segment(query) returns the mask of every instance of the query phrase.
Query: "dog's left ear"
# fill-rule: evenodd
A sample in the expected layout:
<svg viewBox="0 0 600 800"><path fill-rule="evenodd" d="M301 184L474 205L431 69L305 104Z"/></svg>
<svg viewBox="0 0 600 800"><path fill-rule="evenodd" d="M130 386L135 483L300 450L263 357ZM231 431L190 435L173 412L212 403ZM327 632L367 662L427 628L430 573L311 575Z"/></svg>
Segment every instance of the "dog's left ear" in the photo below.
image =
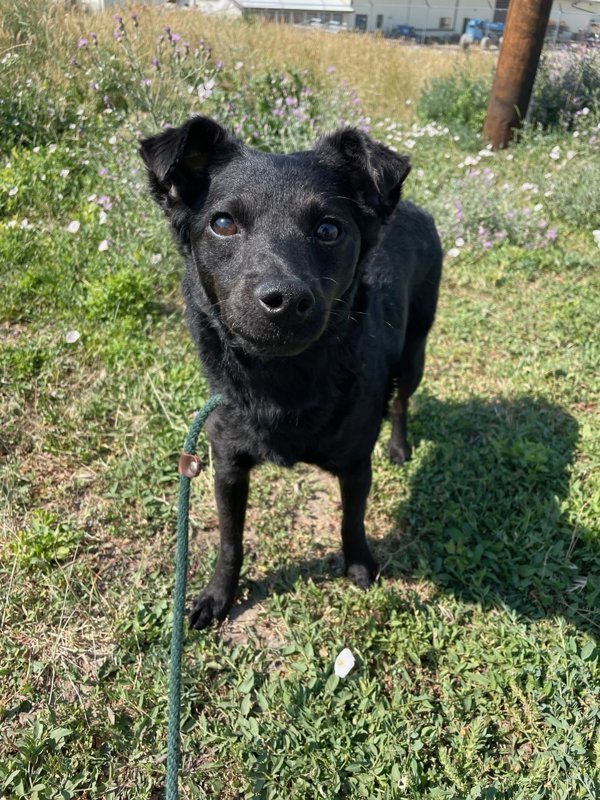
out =
<svg viewBox="0 0 600 800"><path fill-rule="evenodd" d="M400 199L402 185L411 169L408 156L399 155L387 147L373 140L366 134L353 128L339 130L319 140L315 148L316 152L329 159L341 160L350 175L354 178L366 204L374 210L386 223Z"/></svg>

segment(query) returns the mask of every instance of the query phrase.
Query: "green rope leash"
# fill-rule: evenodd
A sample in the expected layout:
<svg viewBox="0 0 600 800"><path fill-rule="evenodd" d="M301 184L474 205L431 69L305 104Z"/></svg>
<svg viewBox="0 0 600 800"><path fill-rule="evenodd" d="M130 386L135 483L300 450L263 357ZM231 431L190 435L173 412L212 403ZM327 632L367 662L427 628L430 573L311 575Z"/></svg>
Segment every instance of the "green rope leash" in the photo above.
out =
<svg viewBox="0 0 600 800"><path fill-rule="evenodd" d="M188 540L190 479L200 473L201 465L195 453L198 436L208 416L222 401L221 395L214 395L195 416L186 438L179 465L179 490L177 536L175 564L175 584L173 601L174 605L170 658L168 734L167 745L166 800L178 800L178 776L180 765L180 699L184 614L188 561Z"/></svg>

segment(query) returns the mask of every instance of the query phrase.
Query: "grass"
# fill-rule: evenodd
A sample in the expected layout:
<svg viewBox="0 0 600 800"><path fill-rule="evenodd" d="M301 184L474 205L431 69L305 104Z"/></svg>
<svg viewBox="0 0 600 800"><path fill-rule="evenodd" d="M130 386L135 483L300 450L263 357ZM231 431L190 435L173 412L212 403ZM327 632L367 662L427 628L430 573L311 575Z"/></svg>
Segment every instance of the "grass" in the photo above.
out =
<svg viewBox="0 0 600 800"><path fill-rule="evenodd" d="M295 73L315 92L310 119L288 118L275 130L266 111L252 104L260 145L283 136L302 142L328 120L323 106L346 113L356 90L374 135L413 156L406 195L433 210L448 253L439 314L430 343L425 381L415 400L410 424L416 456L401 470L385 459L386 426L376 450L368 526L384 574L378 586L363 594L342 579L337 488L330 478L302 465L286 473L266 465L253 478L241 594L233 616L220 630L188 635L183 662L183 798L491 798L553 800L600 796L600 558L598 248L593 236L600 182L593 179L598 121L582 117L576 134L528 132L508 154L481 155L483 143L472 135L414 121L404 99L416 98L426 76L449 72L463 55L412 49L406 74L399 67L409 51L369 37L335 37L149 9L140 23L148 60L165 21L184 34L195 25L213 49L203 68L209 76L217 59L225 61L211 111L223 114L228 96L247 109L244 82L253 75L273 102ZM113 18L49 12L50 22L33 36L24 19L37 8L21 5L23 56L5 63L3 140L0 168L0 484L1 490L0 599L0 798L159 798L163 786L177 456L193 411L207 394L182 317L179 257L145 193L135 144L139 130L151 131L154 113L180 113L159 96L146 107L130 86L120 42L112 41ZM92 22L121 80L113 87L130 105L105 111L68 60ZM207 471L194 483L190 595L204 585L217 555L216 515ZM25 84L27 62L34 63L57 112L41 118L40 83ZM333 676L333 661L343 646L352 649L358 664L345 680ZM180 75L170 61L163 88L182 98ZM395 93L388 96L374 78L392 63L385 80ZM64 59L48 57L61 42Z"/></svg>

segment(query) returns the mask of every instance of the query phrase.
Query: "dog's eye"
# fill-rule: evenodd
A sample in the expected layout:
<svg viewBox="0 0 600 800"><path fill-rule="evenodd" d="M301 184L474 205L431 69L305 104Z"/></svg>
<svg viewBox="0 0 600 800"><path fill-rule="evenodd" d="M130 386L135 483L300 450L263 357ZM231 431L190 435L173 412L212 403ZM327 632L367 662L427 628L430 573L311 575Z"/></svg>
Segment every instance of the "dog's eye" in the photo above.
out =
<svg viewBox="0 0 600 800"><path fill-rule="evenodd" d="M234 221L229 215L224 214L220 214L212 220L211 225L212 230L217 234L221 236L230 236L235 234L239 231Z"/></svg>
<svg viewBox="0 0 600 800"><path fill-rule="evenodd" d="M315 231L315 236L320 240L326 242L331 242L336 240L339 236L341 231L338 225L334 222L330 220L323 220L317 227Z"/></svg>

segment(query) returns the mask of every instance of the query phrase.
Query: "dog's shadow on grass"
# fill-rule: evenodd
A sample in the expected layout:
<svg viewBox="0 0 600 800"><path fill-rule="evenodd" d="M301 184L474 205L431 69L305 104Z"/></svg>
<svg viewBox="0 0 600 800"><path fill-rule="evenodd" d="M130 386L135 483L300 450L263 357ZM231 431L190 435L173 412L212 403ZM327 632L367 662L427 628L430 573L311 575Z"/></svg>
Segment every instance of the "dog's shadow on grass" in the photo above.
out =
<svg viewBox="0 0 600 800"><path fill-rule="evenodd" d="M418 447L414 463L404 468L409 485L409 497L394 510L392 528L384 538L372 541L384 578L423 579L433 582L443 592L485 608L508 607L531 620L559 615L597 636L600 631L598 596L600 589L600 547L589 530L579 527L568 502L571 466L578 439L578 423L567 411L542 399L526 396L511 400L444 402L422 393L416 398L410 426ZM268 594L288 592L300 576L311 576L316 582L339 576L341 560L335 565L310 558L275 572L262 581L252 583L249 599L232 611L232 618ZM579 485L572 485L573 504L581 502Z"/></svg>

